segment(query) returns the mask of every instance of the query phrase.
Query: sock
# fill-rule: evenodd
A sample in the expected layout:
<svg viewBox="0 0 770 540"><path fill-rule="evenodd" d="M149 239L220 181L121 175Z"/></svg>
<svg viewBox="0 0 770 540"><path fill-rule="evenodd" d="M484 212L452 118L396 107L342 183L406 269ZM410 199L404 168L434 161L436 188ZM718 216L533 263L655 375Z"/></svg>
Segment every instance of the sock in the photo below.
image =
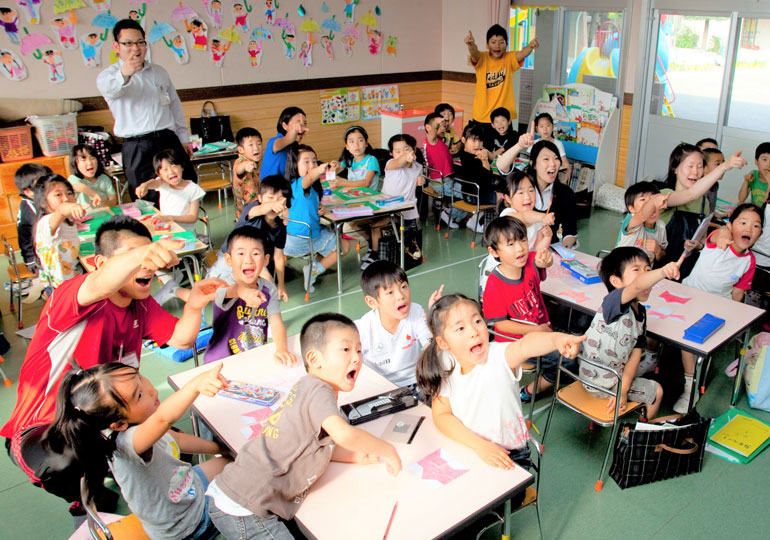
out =
<svg viewBox="0 0 770 540"><path fill-rule="evenodd" d="M325 272L326 268L318 261L314 261L313 266L313 268L316 273L316 275L319 275Z"/></svg>

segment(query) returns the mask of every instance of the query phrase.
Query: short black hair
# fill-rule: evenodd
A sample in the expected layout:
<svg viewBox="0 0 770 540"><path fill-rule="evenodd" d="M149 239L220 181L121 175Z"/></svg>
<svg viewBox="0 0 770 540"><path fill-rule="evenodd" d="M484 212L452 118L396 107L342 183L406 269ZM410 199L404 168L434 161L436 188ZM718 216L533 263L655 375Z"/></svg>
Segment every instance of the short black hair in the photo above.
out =
<svg viewBox="0 0 770 540"><path fill-rule="evenodd" d="M279 193L286 199L286 207L290 209L292 195L291 186L288 180L282 176L278 175L268 175L260 180L259 189L260 195L270 192Z"/></svg>
<svg viewBox="0 0 770 540"><path fill-rule="evenodd" d="M152 236L146 226L132 217L120 214L112 217L100 225L96 233L95 240L95 254L103 256L107 258L111 257L122 245L123 239L128 237L137 236L146 238L152 242Z"/></svg>
<svg viewBox="0 0 770 540"><path fill-rule="evenodd" d="M463 130L462 137L464 139L471 139L476 138L484 140L486 135L486 132L483 126L477 123L468 123Z"/></svg>
<svg viewBox="0 0 770 540"><path fill-rule="evenodd" d="M130 18L126 18L121 20L116 23L112 30L113 37L114 41L118 42L121 31L125 29L131 29L136 30L140 32L143 38L145 37L145 32L141 25L136 21Z"/></svg>
<svg viewBox="0 0 770 540"><path fill-rule="evenodd" d="M512 239L516 241L527 240L527 229L523 222L511 215L498 217L491 221L484 231L483 236L484 245L497 251L501 236L507 240ZM499 261L496 257L494 258Z"/></svg>
<svg viewBox="0 0 770 540"><path fill-rule="evenodd" d="M758 160L761 155L764 154L770 154L770 142L763 142L758 145L755 151L755 159Z"/></svg>
<svg viewBox="0 0 770 540"><path fill-rule="evenodd" d="M250 127L245 127L238 130L235 138L237 146L242 146L244 139L248 137L255 137L261 140L263 139L260 133L257 129Z"/></svg>
<svg viewBox="0 0 770 540"><path fill-rule="evenodd" d="M251 239L260 243L265 254L270 255L273 251L271 243L264 231L260 228L249 225L243 225L230 232L225 241L225 246L227 246L227 252L231 253L233 245L235 239L244 238Z"/></svg>
<svg viewBox="0 0 770 540"><path fill-rule="evenodd" d="M388 142L388 148L391 153L396 142L404 142L411 148L416 151L417 147L416 139L412 136L408 134L396 134L391 137Z"/></svg>
<svg viewBox="0 0 770 540"><path fill-rule="evenodd" d="M547 119L553 126L554 122L553 117L548 113L541 113L536 116L534 122L536 127L538 125L540 120L543 119Z"/></svg>
<svg viewBox="0 0 770 540"><path fill-rule="evenodd" d="M505 118L505 120L510 121L510 113L508 109L504 107L498 107L491 112L490 117L490 121L494 121L495 118L501 116Z"/></svg>
<svg viewBox="0 0 770 540"><path fill-rule="evenodd" d="M719 155L723 157L725 157L723 153L720 149L716 148L706 148L701 150L704 156L704 162L707 163L710 155L711 156Z"/></svg>
<svg viewBox="0 0 770 540"><path fill-rule="evenodd" d="M631 185L625 190L624 201L626 208L630 210L630 209L634 204L638 196L645 194L656 194L660 193L659 188L652 182L646 181L642 181Z"/></svg>
<svg viewBox="0 0 770 540"><path fill-rule="evenodd" d="M453 117L457 116L456 115L456 112L454 108L451 104L447 103L440 103L435 107L434 112L438 114L440 114L444 112L445 111L450 111Z"/></svg>
<svg viewBox="0 0 770 540"><path fill-rule="evenodd" d="M27 189L33 189L36 182L43 176L52 174L53 172L48 166L32 162L21 165L16 171L14 175L14 182L20 194L23 194L23 191Z"/></svg>
<svg viewBox="0 0 770 540"><path fill-rule="evenodd" d="M369 265L362 273L360 283L365 296L370 296L377 299L380 288L386 288L395 283L409 282L407 276L403 268L390 261L384 260L378 260Z"/></svg>
<svg viewBox="0 0 770 540"><path fill-rule="evenodd" d="M428 126L430 122L436 119L441 119L439 120L443 121L443 117L439 113L435 112L432 112L427 115L424 120L424 125Z"/></svg>
<svg viewBox="0 0 770 540"><path fill-rule="evenodd" d="M637 247L625 246L621 246L615 248L601 260L598 270L599 275L602 281L609 292L616 290L610 281L611 276L615 276L622 279L623 274L627 266L634 261L639 260L649 263L650 260L645 251Z"/></svg>
<svg viewBox="0 0 770 540"><path fill-rule="evenodd" d="M704 150L700 147L704 144L709 143L713 144L718 147L719 147L719 143L713 138L708 137L710 138L704 138L700 140L696 143L696 146L702 150Z"/></svg>
<svg viewBox="0 0 770 540"><path fill-rule="evenodd" d="M160 171L163 161L167 161L171 165L184 166L185 162L184 158L179 151L173 148L169 148L159 151L153 158L153 168L156 174Z"/></svg>
<svg viewBox="0 0 770 540"><path fill-rule="evenodd" d="M286 132L282 125L284 123L288 123L294 115L301 114L307 116L305 112L300 108L295 106L291 106L284 109L283 110L280 115L277 122L277 132L285 136Z"/></svg>
<svg viewBox="0 0 770 540"><path fill-rule="evenodd" d="M742 203L736 207L730 215L729 222L732 223L736 221L740 215L742 213L746 211L755 212L760 218L760 223L763 227L764 223L764 214L762 210L756 205L752 203Z"/></svg>
<svg viewBox="0 0 770 540"><path fill-rule="evenodd" d="M71 149L69 159L69 166L71 174L81 179L84 178L78 169L77 164L78 159L81 154L87 154L97 159L97 167L93 177L97 178L105 173L104 168L96 150L92 146L85 144L78 144Z"/></svg>
<svg viewBox="0 0 770 540"><path fill-rule="evenodd" d="M342 327L349 327L358 331L356 326L351 319L344 315L337 313L327 312L315 315L305 322L300 333L300 342L301 352L306 370L307 366L306 355L311 350L325 350L331 329Z"/></svg>
<svg viewBox="0 0 770 540"><path fill-rule="evenodd" d="M54 173L41 176L34 185L33 192L33 202L40 217L50 213L47 203L47 195L54 187L58 183L65 185L69 191L75 192L70 182L62 176Z"/></svg>
<svg viewBox="0 0 770 540"><path fill-rule="evenodd" d="M488 30L486 34L486 40L488 43L490 39L495 36L501 36L505 41L507 45L508 41L508 34L506 30L502 26L498 24L493 24Z"/></svg>

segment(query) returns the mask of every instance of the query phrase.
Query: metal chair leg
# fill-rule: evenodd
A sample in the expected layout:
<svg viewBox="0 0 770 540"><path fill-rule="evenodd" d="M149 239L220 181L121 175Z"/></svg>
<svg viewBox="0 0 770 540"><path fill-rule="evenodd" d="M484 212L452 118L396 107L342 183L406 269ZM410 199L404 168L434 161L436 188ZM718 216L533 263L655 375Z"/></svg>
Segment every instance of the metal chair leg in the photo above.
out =
<svg viewBox="0 0 770 540"><path fill-rule="evenodd" d="M600 492L603 487L603 483L608 462L610 453L614 442L614 440L617 434L618 420L617 413L615 416L615 420L608 443L599 477L595 486L595 491Z"/></svg>

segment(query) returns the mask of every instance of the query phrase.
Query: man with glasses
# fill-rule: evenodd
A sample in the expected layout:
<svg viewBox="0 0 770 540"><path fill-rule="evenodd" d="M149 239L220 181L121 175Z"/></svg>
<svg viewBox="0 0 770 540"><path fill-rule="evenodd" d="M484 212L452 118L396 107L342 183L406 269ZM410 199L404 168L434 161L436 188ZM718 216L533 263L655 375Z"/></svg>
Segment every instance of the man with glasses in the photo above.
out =
<svg viewBox="0 0 770 540"><path fill-rule="evenodd" d="M147 43L143 29L135 20L125 19L118 22L113 29L113 47L120 60L101 72L97 79L97 87L107 103L115 120L113 133L124 140L122 149L123 165L132 201L136 199L136 186L156 176L151 160L160 150L173 148L192 157L187 126L180 100L167 71L160 66L146 61ZM183 177L197 182L197 176L189 160L185 165ZM151 190L145 198L157 203L157 192Z"/></svg>

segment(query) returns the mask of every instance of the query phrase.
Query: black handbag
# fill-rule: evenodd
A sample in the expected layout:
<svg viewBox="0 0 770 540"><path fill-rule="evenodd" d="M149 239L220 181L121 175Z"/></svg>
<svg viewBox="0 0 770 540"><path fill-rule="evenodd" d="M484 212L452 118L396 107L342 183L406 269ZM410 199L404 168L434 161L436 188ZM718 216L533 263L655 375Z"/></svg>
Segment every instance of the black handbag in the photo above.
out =
<svg viewBox="0 0 770 540"><path fill-rule="evenodd" d="M416 227L409 227L404 232L405 245L404 262L404 270L409 270L423 263L422 244L422 231ZM395 264L400 266L401 262L400 242L395 234L388 229L383 229L383 234L379 240L378 249L378 256L380 260L387 260Z"/></svg>
<svg viewBox="0 0 770 540"><path fill-rule="evenodd" d="M229 115L217 115L214 105L212 101L205 101L202 107L200 118L190 118L191 134L201 136L203 144L212 142L227 141L234 142L234 137L232 131ZM211 104L211 109L206 108L206 104Z"/></svg>
<svg viewBox="0 0 770 540"><path fill-rule="evenodd" d="M613 461L609 474L622 489L694 473L701 471L707 435L711 420L701 416L694 410L683 417L668 422L683 427L650 431L635 429L636 423L624 423L620 425L614 448Z"/></svg>

